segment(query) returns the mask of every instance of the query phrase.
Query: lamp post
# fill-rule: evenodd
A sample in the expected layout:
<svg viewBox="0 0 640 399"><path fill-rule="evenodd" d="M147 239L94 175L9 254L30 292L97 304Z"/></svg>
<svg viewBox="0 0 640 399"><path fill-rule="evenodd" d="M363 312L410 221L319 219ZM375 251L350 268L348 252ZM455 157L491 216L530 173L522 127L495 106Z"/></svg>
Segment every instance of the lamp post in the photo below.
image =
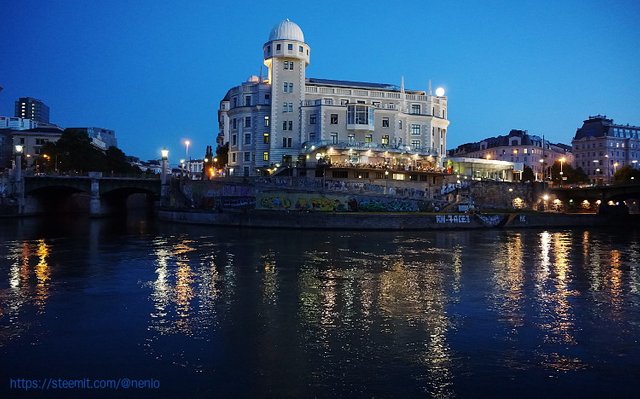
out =
<svg viewBox="0 0 640 399"><path fill-rule="evenodd" d="M188 139L184 141L185 147L185 157L188 161L189 158L188 153L189 147L191 143Z"/></svg>
<svg viewBox="0 0 640 399"><path fill-rule="evenodd" d="M560 163L560 186L562 186L564 178L563 175L563 164L565 161L566 160L565 157L562 157L559 159Z"/></svg>
<svg viewBox="0 0 640 399"><path fill-rule="evenodd" d="M16 183L15 192L16 196L18 200L18 214L22 214L23 210L24 202L24 195L22 173L22 155L24 151L23 145L15 145L15 185Z"/></svg>
<svg viewBox="0 0 640 399"><path fill-rule="evenodd" d="M385 170L385 194L388 194L388 181L389 171L387 170Z"/></svg>
<svg viewBox="0 0 640 399"><path fill-rule="evenodd" d="M167 205L168 194L167 173L168 159L168 155L169 151L165 147L161 151L161 205Z"/></svg>

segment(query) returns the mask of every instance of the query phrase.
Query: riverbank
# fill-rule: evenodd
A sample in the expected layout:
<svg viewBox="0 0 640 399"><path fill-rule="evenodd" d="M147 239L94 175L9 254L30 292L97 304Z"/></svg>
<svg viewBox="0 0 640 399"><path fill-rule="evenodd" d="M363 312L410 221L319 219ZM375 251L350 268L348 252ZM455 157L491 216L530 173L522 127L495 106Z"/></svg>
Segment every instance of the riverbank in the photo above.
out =
<svg viewBox="0 0 640 399"><path fill-rule="evenodd" d="M255 210L214 212L210 211L161 209L158 213L159 220L166 222L221 226L270 228L307 229L364 230L436 230L459 229L516 228L586 227L594 227L638 223L638 215L632 215L622 219L593 214L524 213L469 214L419 213L375 213L353 212L315 212Z"/></svg>

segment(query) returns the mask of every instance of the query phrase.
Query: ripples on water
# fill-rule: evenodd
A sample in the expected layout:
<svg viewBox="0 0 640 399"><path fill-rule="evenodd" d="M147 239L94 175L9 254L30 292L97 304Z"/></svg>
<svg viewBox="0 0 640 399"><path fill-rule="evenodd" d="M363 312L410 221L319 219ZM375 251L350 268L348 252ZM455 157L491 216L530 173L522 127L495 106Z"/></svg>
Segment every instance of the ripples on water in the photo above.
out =
<svg viewBox="0 0 640 399"><path fill-rule="evenodd" d="M33 366L28 357L46 358L57 336L78 344L79 349L68 348L71 359L82 359L98 324L108 338L124 342L134 371L165 380L170 393L186 389L206 397L214 394L276 396L401 396L466 397L481 394L535 396L552 386L552 394L605 392L625 395L640 384L626 378L630 370L640 371L639 333L640 243L637 232L587 231L474 231L407 233L317 232L220 229L207 229L185 226L165 226L157 231L145 224L133 224L121 231L93 221L82 234L51 234L34 225L17 235L5 229L0 247L0 347L3 369L12 355L22 367ZM104 351L95 352L95 365L103 358L115 362L109 370L117 369L125 357ZM74 376L87 370L70 364L64 373ZM176 384L178 376L193 384L188 389Z"/></svg>

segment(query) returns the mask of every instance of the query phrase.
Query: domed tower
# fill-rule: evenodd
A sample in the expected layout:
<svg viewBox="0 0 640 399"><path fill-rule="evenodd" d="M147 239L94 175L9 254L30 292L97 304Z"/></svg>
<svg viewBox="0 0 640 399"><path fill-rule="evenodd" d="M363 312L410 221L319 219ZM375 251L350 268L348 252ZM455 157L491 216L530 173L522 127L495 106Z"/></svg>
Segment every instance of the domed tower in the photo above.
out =
<svg viewBox="0 0 640 399"><path fill-rule="evenodd" d="M310 59L310 48L304 41L304 35L299 26L293 22L287 19L277 24L271 31L268 41L263 45L264 63L268 69L267 81L271 84L271 103L270 150L269 159L271 163L293 164L301 146L301 106L304 100L306 68Z"/></svg>

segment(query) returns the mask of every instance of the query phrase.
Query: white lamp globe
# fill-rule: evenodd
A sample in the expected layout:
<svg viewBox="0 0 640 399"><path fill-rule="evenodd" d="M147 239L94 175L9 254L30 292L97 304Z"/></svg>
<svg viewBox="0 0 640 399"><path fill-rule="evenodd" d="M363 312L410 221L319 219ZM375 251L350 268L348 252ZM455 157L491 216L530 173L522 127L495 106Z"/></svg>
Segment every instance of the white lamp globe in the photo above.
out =
<svg viewBox="0 0 640 399"><path fill-rule="evenodd" d="M440 97L444 96L445 92L444 88L440 87L438 87L435 92L436 96Z"/></svg>

